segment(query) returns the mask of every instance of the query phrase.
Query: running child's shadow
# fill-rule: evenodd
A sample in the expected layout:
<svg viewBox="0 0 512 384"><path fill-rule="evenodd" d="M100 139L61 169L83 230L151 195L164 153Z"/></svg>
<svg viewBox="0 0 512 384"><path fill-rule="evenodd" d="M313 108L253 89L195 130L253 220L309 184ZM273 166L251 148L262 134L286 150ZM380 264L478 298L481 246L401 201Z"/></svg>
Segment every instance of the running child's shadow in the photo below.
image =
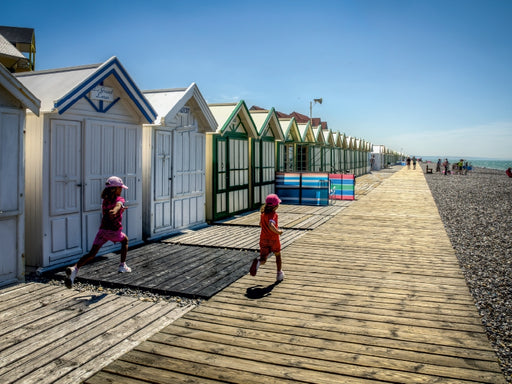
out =
<svg viewBox="0 0 512 384"><path fill-rule="evenodd" d="M247 288L245 296L250 299L260 299L262 298L270 295L272 290L279 284L282 282L280 281L276 281L276 282L266 287L262 287L261 285L257 285L252 287Z"/></svg>

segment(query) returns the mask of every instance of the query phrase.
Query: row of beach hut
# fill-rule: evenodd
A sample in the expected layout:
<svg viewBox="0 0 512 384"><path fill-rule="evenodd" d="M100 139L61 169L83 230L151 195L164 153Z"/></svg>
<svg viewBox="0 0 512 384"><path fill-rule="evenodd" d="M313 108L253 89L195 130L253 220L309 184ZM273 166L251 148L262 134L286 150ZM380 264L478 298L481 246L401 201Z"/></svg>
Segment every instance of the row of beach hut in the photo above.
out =
<svg viewBox="0 0 512 384"><path fill-rule="evenodd" d="M274 191L276 172L318 172L363 174L369 171L372 147L370 143L327 129L326 124L299 114L286 115L273 109L248 108L244 101L227 104L207 104L196 84L180 89L141 91L115 56L101 64L12 74L0 65L0 241L3 246L0 261L0 284L22 279L26 268L51 269L70 264L89 251L101 220L101 193L106 179L113 174L121 177L129 188L125 193L128 208L123 217L123 225L132 245L161 237L259 207L266 195ZM394 162L396 154L390 152L388 162ZM107 253L117 248L113 245L102 250Z"/></svg>

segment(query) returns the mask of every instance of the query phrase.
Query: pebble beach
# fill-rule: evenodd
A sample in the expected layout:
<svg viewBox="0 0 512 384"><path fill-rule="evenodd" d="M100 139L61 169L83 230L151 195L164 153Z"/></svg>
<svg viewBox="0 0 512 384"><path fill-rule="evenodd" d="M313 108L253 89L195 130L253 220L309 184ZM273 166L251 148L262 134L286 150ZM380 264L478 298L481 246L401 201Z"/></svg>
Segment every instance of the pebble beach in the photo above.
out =
<svg viewBox="0 0 512 384"><path fill-rule="evenodd" d="M512 179L507 176L504 171L482 168L476 168L465 175L446 175L442 173L424 174L455 252L469 288L481 317L488 336L497 353L500 364L508 383L512 383L512 214ZM435 168L435 164L429 164L429 168Z"/></svg>

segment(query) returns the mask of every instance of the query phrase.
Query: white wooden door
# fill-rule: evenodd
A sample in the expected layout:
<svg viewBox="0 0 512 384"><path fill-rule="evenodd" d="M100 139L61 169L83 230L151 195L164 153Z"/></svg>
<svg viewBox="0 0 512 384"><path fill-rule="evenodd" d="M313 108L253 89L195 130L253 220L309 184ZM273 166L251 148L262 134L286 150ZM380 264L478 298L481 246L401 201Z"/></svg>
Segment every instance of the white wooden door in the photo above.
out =
<svg viewBox="0 0 512 384"><path fill-rule="evenodd" d="M171 201L172 156L171 150L172 146L172 135L170 131L162 130L155 130L154 137L155 148L154 153L154 168L153 213L153 231L157 233L165 231L172 228Z"/></svg>
<svg viewBox="0 0 512 384"><path fill-rule="evenodd" d="M50 120L50 186L49 201L50 263L64 257L82 252L82 228L81 211L82 207L81 192L81 125L79 121L57 120Z"/></svg>
<svg viewBox="0 0 512 384"><path fill-rule="evenodd" d="M22 208L19 196L24 192L20 190L23 185L21 166L23 153L21 137L21 116L19 111L4 109L0 108L0 243L2 248L0 252L0 285L13 281L17 278L19 265L21 261L22 245Z"/></svg>
<svg viewBox="0 0 512 384"><path fill-rule="evenodd" d="M142 190L141 179L142 175L141 150L141 127L137 125L97 120L87 120L85 125L84 182L84 209L85 233L88 251L91 247L101 221L101 195L106 179L113 175L121 177L129 189L123 191L122 195L125 199L127 209L123 215L123 229L132 244L142 240Z"/></svg>
<svg viewBox="0 0 512 384"><path fill-rule="evenodd" d="M195 129L189 129L185 128L173 131L174 141L173 139L172 194L172 205L173 225L175 229L188 227L205 221L205 135L197 133Z"/></svg>

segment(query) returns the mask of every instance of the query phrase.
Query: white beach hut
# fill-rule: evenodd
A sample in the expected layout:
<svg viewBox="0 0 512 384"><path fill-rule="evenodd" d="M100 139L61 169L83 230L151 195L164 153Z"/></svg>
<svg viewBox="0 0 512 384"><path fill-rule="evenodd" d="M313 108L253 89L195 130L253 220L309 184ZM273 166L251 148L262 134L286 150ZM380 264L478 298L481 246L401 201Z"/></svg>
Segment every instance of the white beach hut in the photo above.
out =
<svg viewBox="0 0 512 384"><path fill-rule="evenodd" d="M25 193L24 170L24 133L26 108L36 115L39 115L40 101L9 72L4 66L0 64L0 243L2 247L0 254L0 286L24 279L25 264L24 255L24 240L25 228L24 217Z"/></svg>
<svg viewBox="0 0 512 384"><path fill-rule="evenodd" d="M145 91L144 94L158 114L156 124L149 125L143 131L143 194L144 198L143 215L143 230L145 238L150 239L162 237L178 230L204 224L205 218L205 132L214 132L217 128L217 123L196 84L194 83L187 88L152 91Z"/></svg>
<svg viewBox="0 0 512 384"><path fill-rule="evenodd" d="M17 74L18 79L41 100L41 113L39 117L32 114L27 114L26 199L26 265L49 269L74 262L90 249L101 220L101 193L106 179L112 175L120 176L129 188L124 193L127 209L123 216L123 228L132 245L142 241L142 123L152 123L156 117L156 113L115 56L101 64ZM113 246L103 248L102 252L113 251Z"/></svg>

